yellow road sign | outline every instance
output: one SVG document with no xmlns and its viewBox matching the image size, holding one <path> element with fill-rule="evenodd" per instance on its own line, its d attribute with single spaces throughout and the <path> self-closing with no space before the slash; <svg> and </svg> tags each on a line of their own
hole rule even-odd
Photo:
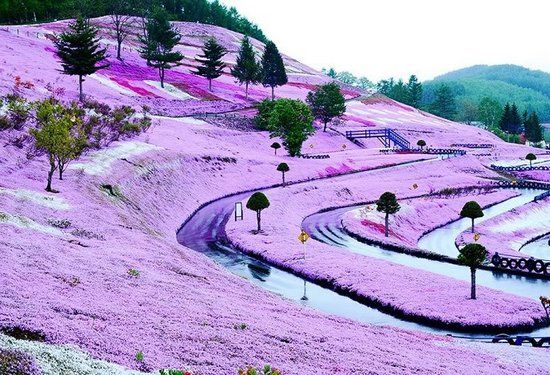
<svg viewBox="0 0 550 375">
<path fill-rule="evenodd" d="M 310 237 L 303 229 L 298 237 L 298 239 L 302 244 L 306 244 L 305 243 Z"/>
</svg>

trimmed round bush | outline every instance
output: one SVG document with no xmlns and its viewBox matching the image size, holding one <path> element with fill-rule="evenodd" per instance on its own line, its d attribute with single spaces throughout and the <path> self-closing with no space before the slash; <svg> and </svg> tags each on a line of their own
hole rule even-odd
<svg viewBox="0 0 550 375">
<path fill-rule="evenodd" d="M 41 375 L 41 372 L 32 356 L 24 352 L 12 349 L 4 349 L 0 348 L 0 374 L 7 375 Z"/>
</svg>

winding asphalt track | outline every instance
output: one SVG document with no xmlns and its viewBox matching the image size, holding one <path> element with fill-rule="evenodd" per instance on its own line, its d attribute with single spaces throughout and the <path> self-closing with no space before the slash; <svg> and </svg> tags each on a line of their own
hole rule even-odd
<svg viewBox="0 0 550 375">
<path fill-rule="evenodd" d="M 304 305 L 327 313 L 377 325 L 384 325 L 443 334 L 456 333 L 450 331 L 433 328 L 399 319 L 366 306 L 333 291 L 305 281 L 304 279 L 260 261 L 233 248 L 225 240 L 225 226 L 232 216 L 235 202 L 241 201 L 250 195 L 249 191 L 213 201 L 201 207 L 182 225 L 177 234 L 177 238 L 180 244 L 206 255 L 231 272 L 247 279 L 258 286 Z M 352 251 L 413 267 L 469 281 L 469 271 L 463 267 L 414 257 L 389 251 L 382 248 L 363 244 L 348 236 L 341 226 L 341 215 L 353 208 L 348 207 L 313 215 L 307 218 L 302 225 L 317 240 L 331 245 L 345 247 Z M 550 291 L 550 282 L 517 276 L 509 276 L 495 275 L 488 271 L 478 271 L 478 284 L 533 298 L 540 296 L 541 291 Z M 550 336 L 550 327 L 531 332 L 534 335 Z M 389 170 L 403 168 L 404 164 L 382 168 Z M 467 337 L 487 336 L 471 333 Z M 373 171 L 358 172 L 358 177 Z M 348 174 L 330 179 L 348 178 Z M 295 182 L 300 185 L 311 181 Z M 261 189 L 266 192 L 271 189 Z M 307 294 L 307 300 L 302 299 Z"/>
</svg>

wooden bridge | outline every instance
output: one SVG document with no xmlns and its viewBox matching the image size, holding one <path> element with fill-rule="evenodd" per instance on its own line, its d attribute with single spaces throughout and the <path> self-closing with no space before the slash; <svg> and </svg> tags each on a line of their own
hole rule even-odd
<svg viewBox="0 0 550 375">
<path fill-rule="evenodd" d="M 410 149 L 410 145 L 409 141 L 392 129 L 387 128 L 385 129 L 363 130 L 358 130 L 346 131 L 346 137 L 352 141 L 359 139 L 376 138 L 380 140 L 384 147 L 388 148 L 392 147 L 392 141 L 394 146 L 404 150 Z"/>
</svg>

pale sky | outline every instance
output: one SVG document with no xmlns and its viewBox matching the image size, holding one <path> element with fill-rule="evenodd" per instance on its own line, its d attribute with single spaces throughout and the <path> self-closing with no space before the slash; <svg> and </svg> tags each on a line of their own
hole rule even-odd
<svg viewBox="0 0 550 375">
<path fill-rule="evenodd" d="M 411 74 L 417 74 L 421 80 L 426 80 L 443 73 L 460 68 L 478 64 L 515 64 L 550 72 L 550 2 L 545 0 L 328 0 L 220 0 L 227 5 L 236 7 L 240 13 L 259 25 L 270 39 L 276 43 L 281 51 L 316 69 L 332 66 L 338 70 L 347 70 L 375 81 L 392 76 L 406 78 Z"/>
</svg>

